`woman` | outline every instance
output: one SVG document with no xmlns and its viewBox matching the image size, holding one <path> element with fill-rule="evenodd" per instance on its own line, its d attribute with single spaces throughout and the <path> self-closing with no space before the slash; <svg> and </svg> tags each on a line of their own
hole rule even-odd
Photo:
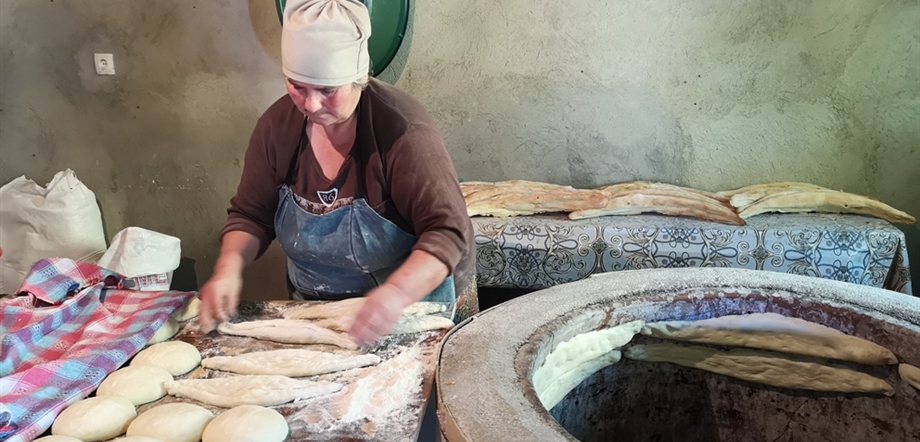
<svg viewBox="0 0 920 442">
<path fill-rule="evenodd" d="M 370 22 L 366 6 L 355 0 L 290 0 L 285 8 L 281 58 L 289 95 L 278 100 L 259 118 L 246 153 L 243 174 L 221 235 L 222 245 L 212 278 L 201 288 L 201 323 L 207 330 L 234 315 L 242 285 L 242 269 L 263 253 L 276 236 L 287 257 L 288 285 L 292 299 L 335 300 L 365 295 L 367 301 L 349 332 L 359 345 L 370 343 L 388 332 L 406 306 L 420 300 L 458 303 L 458 311 L 476 312 L 472 229 L 453 165 L 431 117 L 419 102 L 403 91 L 368 77 Z"/>
</svg>

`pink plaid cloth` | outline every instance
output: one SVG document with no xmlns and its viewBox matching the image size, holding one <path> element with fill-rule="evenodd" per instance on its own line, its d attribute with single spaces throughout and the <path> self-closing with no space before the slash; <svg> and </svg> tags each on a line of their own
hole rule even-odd
<svg viewBox="0 0 920 442">
<path fill-rule="evenodd" d="M 148 292 L 124 290 L 121 285 L 122 276 L 96 266 L 65 259 L 50 259 L 36 262 L 20 289 L 20 296 L 0 302 L 0 336 L 0 441 L 19 442 L 31 441 L 50 427 L 55 417 L 67 406 L 85 397 L 97 388 L 105 376 L 118 368 L 139 351 L 171 314 L 195 293 L 189 292 Z"/>
</svg>

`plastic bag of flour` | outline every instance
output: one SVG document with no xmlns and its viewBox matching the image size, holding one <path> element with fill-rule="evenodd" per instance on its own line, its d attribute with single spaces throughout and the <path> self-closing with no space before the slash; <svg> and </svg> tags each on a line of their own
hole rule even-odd
<svg viewBox="0 0 920 442">
<path fill-rule="evenodd" d="M 179 265 L 181 258 L 181 248 L 179 238 L 137 227 L 129 227 L 116 234 L 109 248 L 98 262 L 98 266 L 120 273 L 132 280 L 124 282 L 129 285 L 134 284 L 133 289 L 147 291 L 169 290 L 173 272 Z"/>
<path fill-rule="evenodd" d="M 94 193 L 78 179 L 72 170 L 68 169 L 56 174 L 49 184 L 43 187 L 23 176 L 15 179 L 0 188 L 0 248 L 2 252 L 0 259 L 0 293 L 15 293 L 34 262 L 44 258 L 58 257 L 93 263 L 107 250 L 101 215 Z"/>
</svg>

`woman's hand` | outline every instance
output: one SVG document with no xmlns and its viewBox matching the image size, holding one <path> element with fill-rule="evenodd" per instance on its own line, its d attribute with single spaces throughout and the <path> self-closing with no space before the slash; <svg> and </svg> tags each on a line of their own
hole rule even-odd
<svg viewBox="0 0 920 442">
<path fill-rule="evenodd" d="M 207 333 L 214 329 L 219 322 L 227 321 L 230 317 L 235 316 L 243 284 L 242 277 L 243 268 L 254 260 L 259 249 L 259 238 L 249 233 L 241 231 L 232 231 L 225 234 L 222 239 L 221 253 L 215 265 L 213 276 L 201 287 L 199 293 L 201 303 L 199 307 L 199 319 L 202 332 Z"/>
<path fill-rule="evenodd" d="M 404 308 L 422 299 L 444 281 L 449 272 L 447 266 L 434 256 L 422 250 L 414 250 L 403 264 L 387 279 L 385 283 L 370 291 L 365 295 L 366 301 L 363 307 L 357 314 L 349 332 L 353 340 L 359 345 L 366 345 L 372 343 L 390 331 L 401 315 Z"/>
<path fill-rule="evenodd" d="M 405 306 L 412 304 L 414 300 L 393 284 L 384 284 L 368 292 L 365 297 L 366 301 L 356 316 L 349 333 L 357 345 L 362 346 L 375 342 L 381 337 L 389 332 L 400 317 Z"/>
<path fill-rule="evenodd" d="M 235 316 L 242 287 L 242 276 L 240 271 L 225 270 L 214 274 L 201 288 L 200 293 L 199 319 L 201 326 L 201 331 L 205 333 L 209 332 L 215 328 L 217 323 L 227 321 L 230 317 Z"/>
</svg>

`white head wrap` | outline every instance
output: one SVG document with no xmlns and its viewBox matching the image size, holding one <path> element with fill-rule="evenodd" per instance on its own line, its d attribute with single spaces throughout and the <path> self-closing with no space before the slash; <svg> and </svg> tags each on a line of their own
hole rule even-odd
<svg viewBox="0 0 920 442">
<path fill-rule="evenodd" d="M 356 0 L 288 0 L 283 15 L 282 46 L 282 68 L 284 75 L 291 79 L 305 83 L 322 86 L 340 86 L 351 83 L 368 74 L 370 61 L 367 44 L 371 31 L 369 13 L 364 4 Z"/>
</svg>

